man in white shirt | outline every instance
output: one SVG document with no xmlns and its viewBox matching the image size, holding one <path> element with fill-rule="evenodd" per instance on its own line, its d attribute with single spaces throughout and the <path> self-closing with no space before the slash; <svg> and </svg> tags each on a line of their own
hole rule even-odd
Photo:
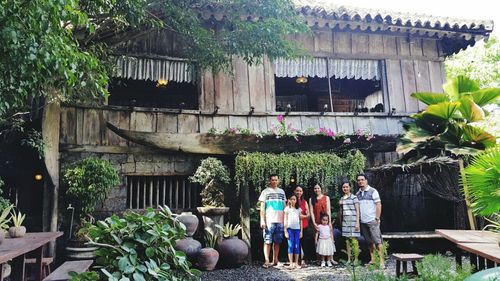
<svg viewBox="0 0 500 281">
<path fill-rule="evenodd" d="M 286 200 L 286 196 L 284 191 L 278 187 L 279 179 L 277 175 L 274 174 L 269 176 L 269 186 L 261 192 L 258 200 L 260 203 L 260 224 L 264 234 L 264 250 L 265 262 L 263 267 L 267 268 L 272 265 L 278 265 L 279 250 L 281 242 L 283 241 L 284 231 L 284 211 Z M 273 243 L 273 260 L 270 264 L 269 258 L 271 246 Z"/>
<path fill-rule="evenodd" d="M 374 253 L 376 248 L 377 250 L 381 268 L 384 268 L 384 258 L 382 246 L 382 238 L 380 228 L 380 219 L 382 207 L 380 197 L 378 191 L 374 188 L 368 185 L 367 177 L 363 174 L 359 174 L 356 178 L 359 190 L 356 194 L 360 203 L 360 219 L 361 233 L 369 245 L 370 255 L 370 264 L 375 263 Z"/>
</svg>

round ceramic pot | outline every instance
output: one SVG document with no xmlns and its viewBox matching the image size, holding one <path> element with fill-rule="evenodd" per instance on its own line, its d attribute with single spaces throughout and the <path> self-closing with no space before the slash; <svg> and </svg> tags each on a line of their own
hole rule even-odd
<svg viewBox="0 0 500 281">
<path fill-rule="evenodd" d="M 177 216 L 176 219 L 186 226 L 186 235 L 189 236 L 193 236 L 197 229 L 199 222 L 198 218 L 190 212 L 184 212 L 180 214 L 182 215 Z"/>
<path fill-rule="evenodd" d="M 185 253 L 189 261 L 195 262 L 202 248 L 201 243 L 191 237 L 186 237 L 186 238 L 178 240 L 174 248 Z"/>
<path fill-rule="evenodd" d="M 4 240 L 6 235 L 6 231 L 2 229 L 0 229 L 0 243 L 1 245 Z"/>
<path fill-rule="evenodd" d="M 26 228 L 25 226 L 15 227 L 14 226 L 9 228 L 9 236 L 12 238 L 16 238 L 23 237 L 26 233 Z"/>
<path fill-rule="evenodd" d="M 82 260 L 95 259 L 96 257 L 96 250 L 98 250 L 98 247 L 85 245 L 84 242 L 76 240 L 71 240 L 66 248 L 65 247 L 66 252 L 66 256 L 68 260 Z"/>
<path fill-rule="evenodd" d="M 206 271 L 210 271 L 214 270 L 214 269 L 217 264 L 219 258 L 219 254 L 216 249 L 210 248 L 202 248 L 198 256 L 198 269 Z"/>
<path fill-rule="evenodd" d="M 220 255 L 219 262 L 222 266 L 227 267 L 237 267 L 243 264 L 246 259 L 248 255 L 248 248 L 245 242 L 236 237 L 231 237 L 226 239 L 222 239 L 218 244 L 216 248 Z"/>
</svg>

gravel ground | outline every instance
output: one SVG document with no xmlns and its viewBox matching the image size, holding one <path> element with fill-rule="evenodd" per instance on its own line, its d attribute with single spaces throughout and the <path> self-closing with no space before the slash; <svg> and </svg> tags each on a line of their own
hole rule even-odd
<svg viewBox="0 0 500 281">
<path fill-rule="evenodd" d="M 203 272 L 201 280 L 212 281 L 226 281 L 245 280 L 274 281 L 297 280 L 319 281 L 328 280 L 333 280 L 344 281 L 350 280 L 349 274 L 345 266 L 341 265 L 335 266 L 331 268 L 327 267 L 320 267 L 316 265 L 309 265 L 304 268 L 292 270 L 289 270 L 283 267 L 265 269 L 261 267 L 261 263 L 256 263 L 251 265 L 245 265 L 236 269 L 221 269 L 210 272 Z M 391 259 L 386 262 L 386 267 L 385 272 L 388 274 L 395 275 L 395 261 Z"/>
</svg>

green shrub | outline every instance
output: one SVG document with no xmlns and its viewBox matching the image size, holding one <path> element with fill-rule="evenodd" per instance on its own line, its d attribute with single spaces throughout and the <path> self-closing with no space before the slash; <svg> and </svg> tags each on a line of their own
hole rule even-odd
<svg viewBox="0 0 500 281">
<path fill-rule="evenodd" d="M 417 279 L 417 281 L 462 281 L 471 274 L 472 269 L 470 265 L 466 265 L 461 268 L 456 268 L 455 270 L 455 265 L 453 261 L 441 255 L 426 255 L 423 260 L 417 263 L 417 268 L 420 275 Z"/>
<path fill-rule="evenodd" d="M 107 194 L 112 187 L 116 186 L 120 183 L 118 175 L 110 163 L 106 160 L 94 158 L 87 158 L 76 162 L 63 171 L 63 181 L 68 188 L 66 192 L 68 199 L 74 206 L 80 217 L 86 214 L 92 213 L 95 209 L 97 203 L 101 202 L 106 198 Z"/>
<path fill-rule="evenodd" d="M 127 280 L 133 280 L 137 281 L 148 280 L 195 280 L 200 273 L 196 270 L 190 268 L 191 265 L 183 252 L 174 250 L 176 241 L 185 237 L 185 227 L 173 218 L 170 210 L 166 207 L 157 212 L 150 208 L 145 214 L 130 212 L 124 214 L 123 219 L 115 215 L 102 221 L 98 221 L 96 225 L 89 225 L 81 231 L 86 232 L 91 244 L 101 247 L 96 252 L 97 257 L 96 264 L 103 267 L 101 270 L 110 281 Z"/>
<path fill-rule="evenodd" d="M 3 189 L 4 183 L 2 179 L 0 177 L 0 212 L 5 209 L 9 207 L 11 204 L 9 200 L 3 197 Z"/>
</svg>

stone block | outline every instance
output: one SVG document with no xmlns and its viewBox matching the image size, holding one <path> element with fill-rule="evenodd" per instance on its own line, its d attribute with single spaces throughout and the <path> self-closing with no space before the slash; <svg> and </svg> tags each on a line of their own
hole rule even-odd
<svg viewBox="0 0 500 281">
<path fill-rule="evenodd" d="M 136 173 L 147 173 L 149 174 L 154 172 L 154 163 L 150 162 L 136 162 Z"/>
<path fill-rule="evenodd" d="M 123 163 L 125 164 L 121 164 L 121 173 L 132 173 L 136 172 L 136 163 Z"/>
<path fill-rule="evenodd" d="M 158 174 L 174 173 L 175 171 L 175 169 L 174 162 L 158 162 L 154 163 L 154 172 Z"/>
<path fill-rule="evenodd" d="M 126 154 L 110 154 L 109 156 L 109 160 L 111 163 L 115 163 L 120 164 L 127 163 L 128 155 Z"/>
<path fill-rule="evenodd" d="M 152 162 L 153 160 L 154 155 L 152 154 L 135 154 L 134 157 L 135 162 Z"/>
</svg>

